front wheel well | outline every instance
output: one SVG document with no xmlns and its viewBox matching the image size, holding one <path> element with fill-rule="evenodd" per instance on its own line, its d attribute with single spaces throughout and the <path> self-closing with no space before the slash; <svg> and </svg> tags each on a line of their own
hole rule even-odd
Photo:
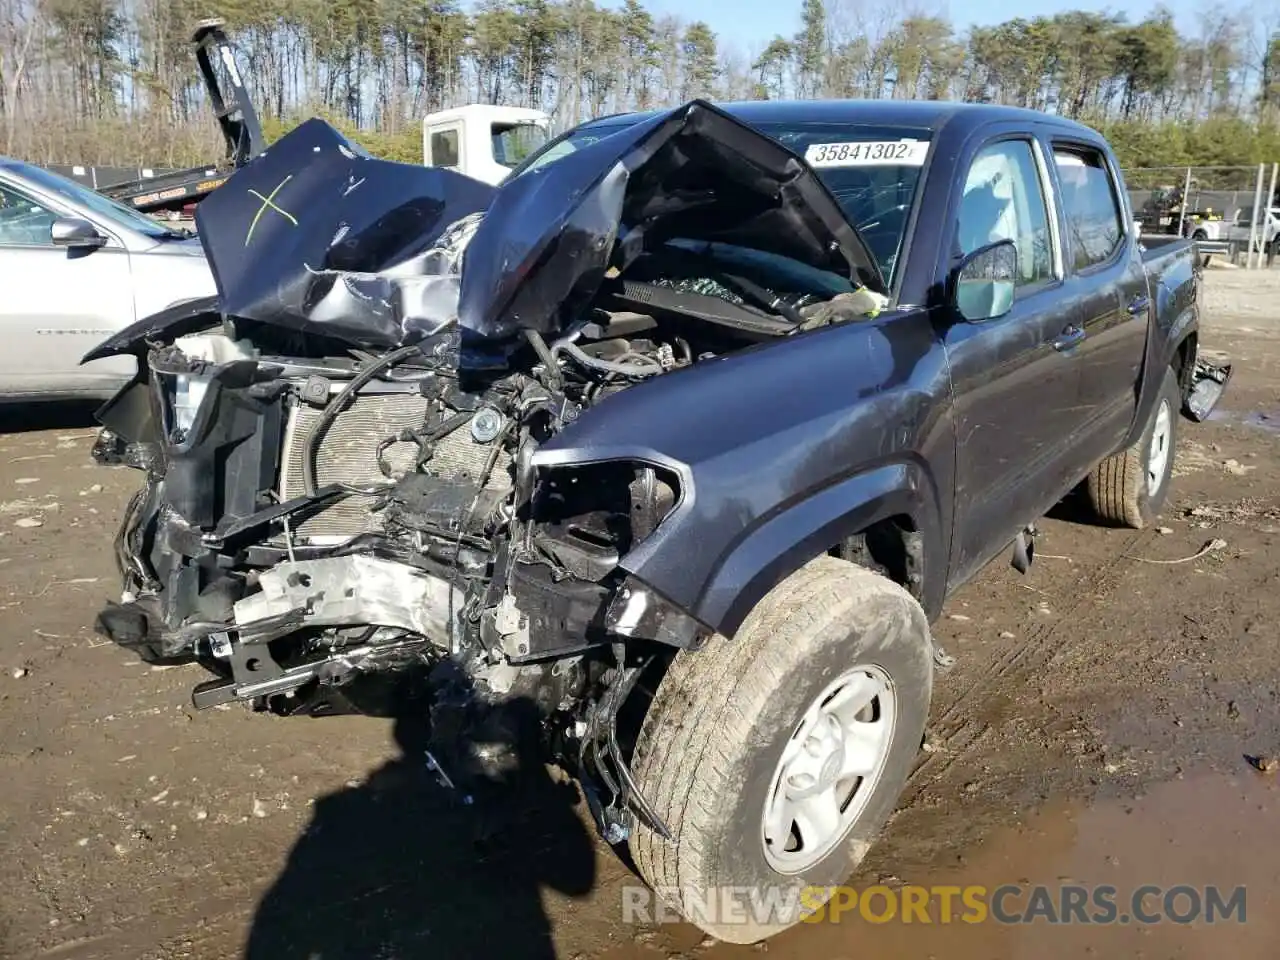
<svg viewBox="0 0 1280 960">
<path fill-rule="evenodd" d="M 923 587 L 925 580 L 925 563 L 923 535 L 910 515 L 900 514 L 882 519 L 849 536 L 828 551 L 830 555 L 851 562 L 880 574 L 904 587 L 918 600 L 923 600 Z"/>
</svg>

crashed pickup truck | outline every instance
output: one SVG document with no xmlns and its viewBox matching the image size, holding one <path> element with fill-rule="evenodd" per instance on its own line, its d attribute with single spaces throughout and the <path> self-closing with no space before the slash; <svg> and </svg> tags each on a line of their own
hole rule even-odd
<svg viewBox="0 0 1280 960">
<path fill-rule="evenodd" d="M 708 104 L 697 100 L 673 110 L 591 121 L 546 144 L 497 189 L 451 172 L 374 160 L 319 120 L 307 122 L 271 146 L 198 207 L 198 225 L 219 295 L 169 308 L 110 339 L 89 355 L 136 354 L 141 374 L 102 409 L 97 458 L 142 472 L 116 541 L 124 595 L 100 614 L 99 629 L 151 661 L 194 661 L 213 675 L 193 691 L 198 708 L 242 700 L 283 716 L 381 710 L 405 677 L 421 684 L 435 737 L 427 759 L 462 794 L 507 768 L 513 715 L 529 718 L 540 755 L 576 774 L 603 837 L 628 849 L 642 877 L 675 901 L 713 889 L 823 888 L 847 877 L 892 812 L 922 742 L 936 666 L 949 662 L 928 629 L 947 595 L 1005 550 L 1024 568 L 1034 554 L 1033 522 L 1076 487 L 1106 522 L 1142 527 L 1158 513 L 1169 488 L 1179 413 L 1213 376 L 1197 359 L 1199 278 L 1189 242 L 1140 247 L 1113 152 L 1095 132 L 1057 117 L 984 105 L 884 102 Z M 692 918 L 719 939 L 754 942 L 801 918 L 779 910 L 739 925 Z"/>
</svg>

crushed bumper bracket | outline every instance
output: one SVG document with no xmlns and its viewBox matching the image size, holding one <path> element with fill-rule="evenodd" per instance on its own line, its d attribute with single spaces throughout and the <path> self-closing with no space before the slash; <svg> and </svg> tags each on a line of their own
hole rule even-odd
<svg viewBox="0 0 1280 960">
<path fill-rule="evenodd" d="M 197 709 L 205 709 L 238 700 L 245 700 L 281 694 L 294 690 L 319 677 L 327 661 L 303 664 L 284 669 L 273 659 L 266 644 L 248 644 L 241 642 L 230 642 L 227 659 L 232 671 L 232 679 L 216 679 L 198 685 L 192 692 L 192 704 Z"/>
<path fill-rule="evenodd" d="M 665 840 L 673 838 L 670 829 L 636 784 L 620 746 L 617 735 L 617 714 L 649 662 L 629 667 L 625 666 L 625 644 L 614 644 L 618 664 L 614 680 L 587 717 L 587 729 L 581 740 L 579 759 L 579 774 L 590 810 L 600 833 L 607 843 L 619 844 L 630 836 L 632 811 Z M 612 795 L 607 803 L 602 800 L 601 785 Z"/>
<path fill-rule="evenodd" d="M 1193 421 L 1202 422 L 1208 417 L 1224 393 L 1232 371 L 1232 364 L 1214 364 L 1202 359 L 1197 359 L 1192 376 L 1192 380 L 1183 405 L 1184 412 Z"/>
</svg>

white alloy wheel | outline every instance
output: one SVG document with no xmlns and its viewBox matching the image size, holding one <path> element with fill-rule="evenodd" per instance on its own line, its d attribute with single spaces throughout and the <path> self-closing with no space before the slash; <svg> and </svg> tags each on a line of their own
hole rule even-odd
<svg viewBox="0 0 1280 960">
<path fill-rule="evenodd" d="M 1149 444 L 1146 473 L 1147 496 L 1154 496 L 1159 490 L 1164 481 L 1168 460 L 1171 454 L 1172 430 L 1172 414 L 1168 400 L 1162 399 L 1158 407 Z"/>
<path fill-rule="evenodd" d="M 883 670 L 875 666 L 858 666 L 842 673 L 806 708 L 793 736 L 786 745 L 776 767 L 762 814 L 762 838 L 767 862 L 781 874 L 801 873 L 823 859 L 849 832 L 874 791 L 892 744 L 896 715 L 896 698 L 893 683 Z"/>
</svg>

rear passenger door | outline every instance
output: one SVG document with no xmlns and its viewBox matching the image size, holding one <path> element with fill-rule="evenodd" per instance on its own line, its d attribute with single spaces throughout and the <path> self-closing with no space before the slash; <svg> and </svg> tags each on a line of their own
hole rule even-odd
<svg viewBox="0 0 1280 960">
<path fill-rule="evenodd" d="M 950 312 L 944 318 L 943 336 L 952 376 L 957 447 L 954 528 L 949 578 L 952 583 L 962 582 L 1009 543 L 1021 527 L 1039 517 L 1069 486 L 1064 458 L 1068 439 L 1082 419 L 1078 409 L 1079 365 L 1073 351 L 1082 336 L 1074 307 L 1063 298 L 1063 270 L 1051 188 L 1050 162 L 1042 145 L 1027 133 L 991 138 L 974 151 L 962 175 L 952 245 L 952 264 L 957 264 L 964 255 L 998 240 L 1012 239 L 1019 257 L 1013 308 L 1003 316 L 972 323 Z"/>
<path fill-rule="evenodd" d="M 1079 403 L 1085 414 L 1077 444 L 1081 477 L 1125 438 L 1136 411 L 1138 381 L 1145 350 L 1150 303 L 1146 274 L 1132 234 L 1133 227 L 1105 153 L 1095 146 L 1056 139 L 1051 142 L 1061 215 L 1064 256 L 1067 272 L 1063 296 L 1079 305 L 1084 336 L 1077 349 L 1081 369 Z"/>
</svg>

